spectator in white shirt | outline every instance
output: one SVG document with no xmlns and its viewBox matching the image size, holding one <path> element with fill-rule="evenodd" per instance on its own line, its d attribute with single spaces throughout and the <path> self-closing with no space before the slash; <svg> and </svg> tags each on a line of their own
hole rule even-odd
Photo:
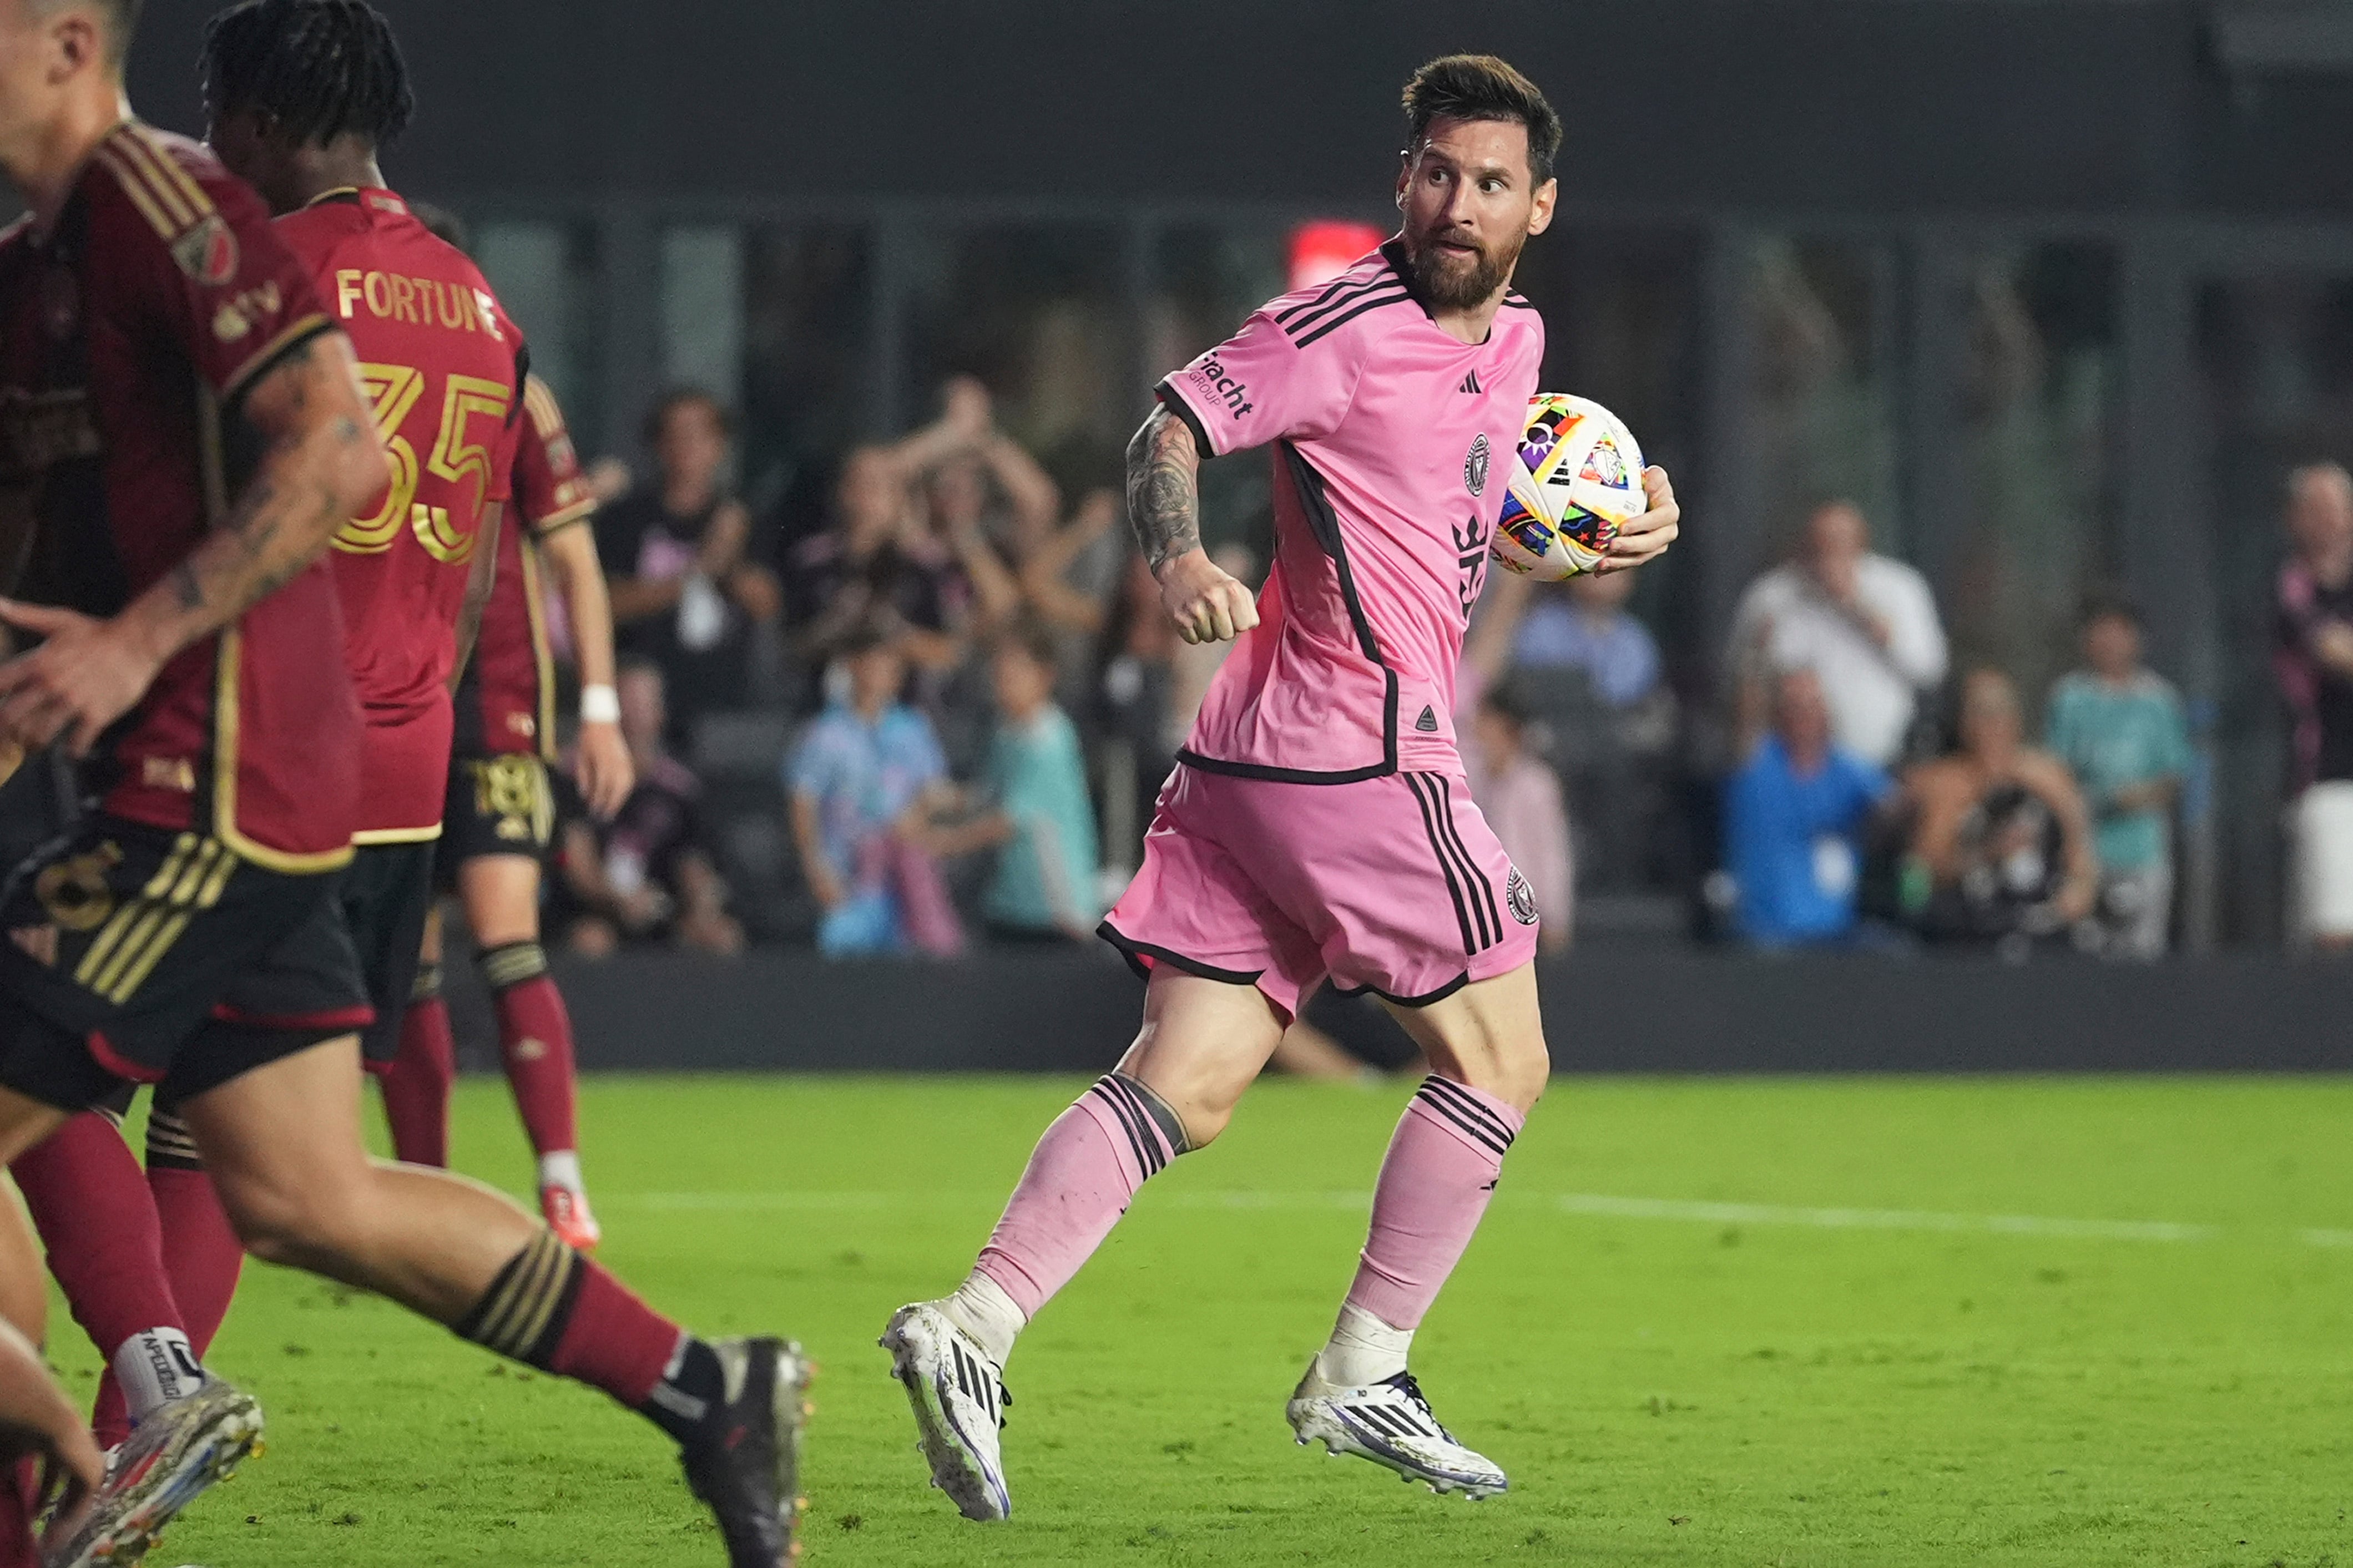
<svg viewBox="0 0 2353 1568">
<path fill-rule="evenodd" d="M 1810 514 L 1797 559 L 1761 575 L 1744 594 L 1735 616 L 1728 667 L 1736 680 L 1744 737 L 1762 729 L 1769 673 L 1776 668 L 1810 668 L 1819 675 L 1839 746 L 1882 768 L 1898 761 L 1921 694 L 1939 685 L 1947 671 L 1947 646 L 1932 595 L 1921 574 L 1899 562 L 1870 552 L 1867 523 L 1857 506 L 1843 500 L 1826 503 Z"/>
</svg>

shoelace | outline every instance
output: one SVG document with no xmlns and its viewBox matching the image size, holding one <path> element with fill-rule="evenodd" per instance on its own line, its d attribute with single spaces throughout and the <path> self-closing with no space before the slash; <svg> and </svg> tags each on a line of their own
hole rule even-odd
<svg viewBox="0 0 2353 1568">
<path fill-rule="evenodd" d="M 1455 1442 L 1451 1433 L 1436 1416 L 1432 1406 L 1421 1390 L 1410 1371 L 1402 1373 L 1384 1381 L 1385 1384 L 1397 1390 L 1409 1399 L 1430 1421 L 1440 1436 L 1450 1443 Z"/>
</svg>

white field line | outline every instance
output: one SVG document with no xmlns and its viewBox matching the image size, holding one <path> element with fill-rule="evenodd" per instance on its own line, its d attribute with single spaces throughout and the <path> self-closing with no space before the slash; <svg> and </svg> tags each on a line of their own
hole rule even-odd
<svg viewBox="0 0 2353 1568">
<path fill-rule="evenodd" d="M 1725 1225 L 2043 1237 L 2173 1244 L 2215 1240 L 2224 1235 L 2223 1227 L 2203 1224 L 1866 1208 L 1822 1207 L 1666 1199 L 1593 1194 L 1516 1194 L 1506 1190 L 1497 1195 L 1516 1206 L 1540 1201 L 1565 1214 L 1593 1217 Z M 924 1206 L 997 1206 L 997 1197 L 970 1191 L 945 1194 L 909 1191 L 729 1191 L 616 1194 L 597 1200 L 604 1207 L 673 1213 L 761 1213 L 881 1211 Z M 1243 1189 L 1176 1192 L 1156 1194 L 1153 1205 L 1191 1210 L 1367 1212 L 1372 1194 L 1362 1191 L 1269 1191 Z M 2306 1246 L 2353 1249 L 2353 1229 L 2303 1229 L 2295 1234 Z"/>
</svg>

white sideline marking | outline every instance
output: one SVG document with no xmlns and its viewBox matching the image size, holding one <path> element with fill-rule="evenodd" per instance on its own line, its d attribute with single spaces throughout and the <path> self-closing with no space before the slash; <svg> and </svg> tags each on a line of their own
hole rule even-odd
<svg viewBox="0 0 2353 1568">
<path fill-rule="evenodd" d="M 1556 1200 L 1560 1208 L 1577 1214 L 1729 1224 L 1781 1225 L 1835 1229 L 1875 1229 L 2053 1237 L 2158 1242 L 2181 1242 L 2210 1239 L 2221 1233 L 2211 1225 L 2151 1221 L 2090 1220 L 2027 1215 L 1981 1215 L 1902 1210 L 1803 1207 L 1716 1202 L 1700 1202 L 1572 1194 Z M 2353 1232 L 2345 1234 L 2348 1245 L 2353 1245 Z M 2306 1232 L 2307 1241 L 2321 1233 Z"/>
<path fill-rule="evenodd" d="M 2219 1226 L 2201 1224 L 1865 1208 L 1820 1207 L 1651 1198 L 1595 1194 L 1516 1194 L 1506 1189 L 1497 1196 L 1514 1203 L 1546 1202 L 1562 1213 L 1599 1217 L 1820 1228 L 2032 1237 L 2175 1244 L 2213 1240 L 2224 1234 Z M 620 1194 L 598 1200 L 607 1207 L 666 1212 L 744 1213 L 863 1211 L 946 1205 L 996 1207 L 997 1196 L 969 1190 L 946 1194 L 913 1191 L 728 1191 Z M 1158 1194 L 1155 1206 L 1198 1210 L 1367 1212 L 1373 1194 L 1363 1191 L 1288 1192 L 1238 1189 Z M 2353 1229 L 2306 1228 L 2295 1233 L 2306 1246 L 2353 1249 Z"/>
</svg>

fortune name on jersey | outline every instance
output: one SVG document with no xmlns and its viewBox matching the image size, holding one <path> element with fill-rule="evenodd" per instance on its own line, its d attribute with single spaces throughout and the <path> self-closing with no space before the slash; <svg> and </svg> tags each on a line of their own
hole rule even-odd
<svg viewBox="0 0 2353 1568">
<path fill-rule="evenodd" d="M 334 272 L 338 318 L 351 320 L 363 304 L 375 318 L 465 331 L 480 331 L 502 340 L 494 300 L 479 291 L 434 279 L 344 268 Z"/>
</svg>

